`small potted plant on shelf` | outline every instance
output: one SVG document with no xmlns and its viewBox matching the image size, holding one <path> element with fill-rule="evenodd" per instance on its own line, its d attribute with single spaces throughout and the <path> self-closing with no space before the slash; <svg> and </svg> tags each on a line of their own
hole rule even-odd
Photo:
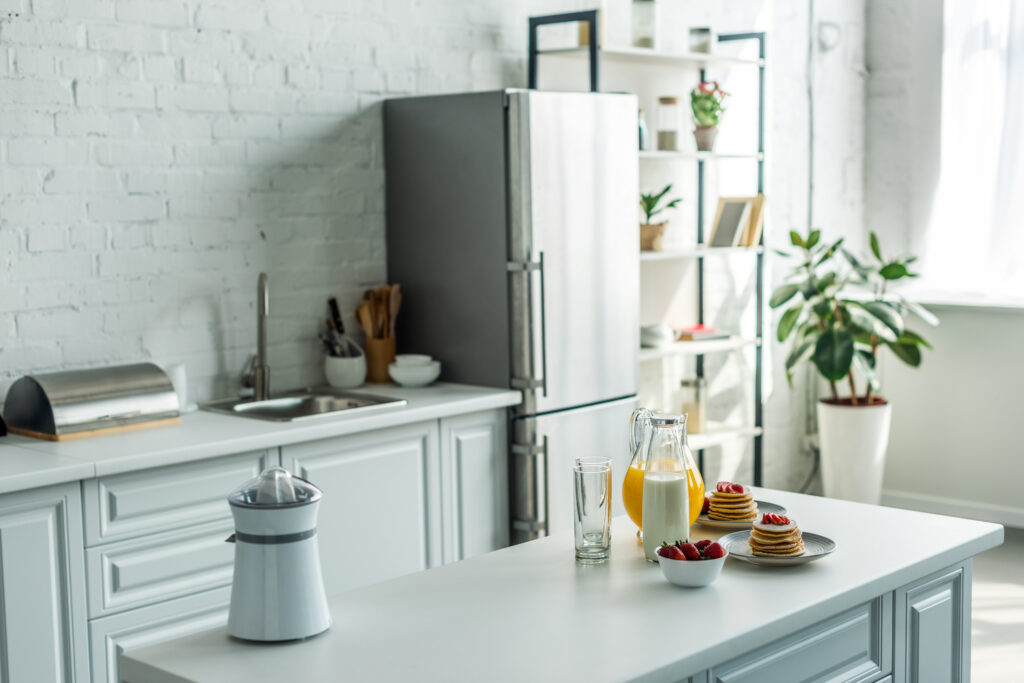
<svg viewBox="0 0 1024 683">
<path fill-rule="evenodd" d="M 879 352 L 887 348 L 896 358 L 913 367 L 920 366 L 923 348 L 931 348 L 927 342 L 905 324 L 909 313 L 934 326 L 939 321 L 930 312 L 900 294 L 887 292 L 889 283 L 916 276 L 908 270 L 915 257 L 883 258 L 876 233 L 870 233 L 871 258 L 862 260 L 842 247 L 842 238 L 830 244 L 822 243 L 820 230 L 811 230 L 806 237 L 791 231 L 791 243 L 799 251 L 794 255 L 779 250 L 780 255 L 800 258 L 786 282 L 775 290 L 768 302 L 773 309 L 789 304 L 779 320 L 776 334 L 779 341 L 793 340 L 784 366 L 790 382 L 795 366 L 809 359 L 830 388 L 829 396 L 818 401 L 817 411 L 824 495 L 875 504 L 879 502 L 891 417 L 891 404 L 881 395 L 877 372 Z M 840 386 L 845 385 L 849 393 L 841 395 Z"/>
<path fill-rule="evenodd" d="M 725 112 L 724 101 L 729 94 L 721 89 L 717 81 L 702 81 L 690 92 L 691 107 L 696 128 L 694 132 L 698 151 L 711 151 L 717 134 L 717 128 L 721 115 Z"/>
<path fill-rule="evenodd" d="M 667 220 L 656 224 L 652 223 L 653 217 L 665 210 L 676 207 L 682 200 L 678 198 L 662 201 L 671 189 L 672 185 L 668 184 L 661 191 L 653 194 L 640 194 L 640 205 L 645 217 L 644 223 L 640 225 L 640 237 L 641 251 L 660 251 L 662 247 L 662 242 L 665 229 L 667 225 Z"/>
</svg>

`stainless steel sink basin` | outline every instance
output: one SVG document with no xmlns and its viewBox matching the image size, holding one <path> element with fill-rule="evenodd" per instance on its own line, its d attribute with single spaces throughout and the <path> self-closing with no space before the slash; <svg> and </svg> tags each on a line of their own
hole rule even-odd
<svg viewBox="0 0 1024 683">
<path fill-rule="evenodd" d="M 250 398 L 216 400 L 201 405 L 202 410 L 272 421 L 296 421 L 341 414 L 362 414 L 405 405 L 406 401 L 402 399 L 324 388 L 285 392 L 264 400 L 254 400 Z"/>
</svg>

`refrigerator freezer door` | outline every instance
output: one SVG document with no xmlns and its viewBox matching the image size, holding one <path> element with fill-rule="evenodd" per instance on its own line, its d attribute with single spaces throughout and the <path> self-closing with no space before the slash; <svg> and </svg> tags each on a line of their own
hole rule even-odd
<svg viewBox="0 0 1024 683">
<path fill-rule="evenodd" d="M 516 413 L 524 415 L 554 411 L 636 394 L 638 373 L 639 245 L 637 226 L 638 155 L 636 147 L 637 99 L 630 95 L 510 91 L 508 115 L 509 139 L 510 292 L 512 325 L 512 385 L 524 390 L 524 401 Z"/>
<path fill-rule="evenodd" d="M 513 490 L 513 542 L 519 543 L 549 534 L 573 531 L 572 507 L 573 489 L 572 465 L 577 457 L 600 456 L 612 458 L 612 516 L 624 514 L 621 498 L 622 481 L 631 458 L 628 447 L 629 414 L 637 407 L 637 399 L 631 398 L 533 417 L 520 417 L 513 420 L 511 455 Z"/>
</svg>

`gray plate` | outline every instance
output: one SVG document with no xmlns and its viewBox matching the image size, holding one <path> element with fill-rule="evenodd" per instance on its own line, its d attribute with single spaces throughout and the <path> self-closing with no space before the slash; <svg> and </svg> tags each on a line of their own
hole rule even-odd
<svg viewBox="0 0 1024 683">
<path fill-rule="evenodd" d="M 744 530 L 725 535 L 719 541 L 733 558 L 758 565 L 769 566 L 786 566 L 803 564 L 820 559 L 833 552 L 837 546 L 833 540 L 818 534 L 806 532 L 801 532 L 805 548 L 805 552 L 802 556 L 777 558 L 757 556 L 752 553 L 748 541 L 750 530 Z"/>
<path fill-rule="evenodd" d="M 706 514 L 702 514 L 697 518 L 697 523 L 710 528 L 729 529 L 750 529 L 753 521 L 728 521 L 716 520 L 709 518 Z M 765 512 L 770 513 L 786 515 L 788 511 L 783 507 L 773 503 L 756 500 L 754 502 L 758 508 L 758 517 Z"/>
</svg>

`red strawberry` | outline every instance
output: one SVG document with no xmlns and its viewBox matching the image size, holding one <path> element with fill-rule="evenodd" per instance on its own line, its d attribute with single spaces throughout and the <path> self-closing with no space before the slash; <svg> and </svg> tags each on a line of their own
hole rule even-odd
<svg viewBox="0 0 1024 683">
<path fill-rule="evenodd" d="M 732 483 L 727 481 L 719 481 L 716 486 L 716 490 L 721 493 L 727 493 L 731 492 Z"/>
<path fill-rule="evenodd" d="M 725 551 L 723 547 L 720 543 L 714 542 L 709 545 L 704 552 L 705 559 L 717 559 L 725 556 Z"/>
<path fill-rule="evenodd" d="M 709 539 L 705 539 L 698 541 L 694 544 L 697 549 L 703 553 L 708 546 L 712 544 L 712 541 Z"/>
<path fill-rule="evenodd" d="M 681 560 L 685 561 L 687 558 L 681 549 L 673 545 L 666 545 L 657 549 L 658 554 L 667 559 L 677 560 Z"/>
<path fill-rule="evenodd" d="M 730 487 L 730 493 L 740 494 L 744 493 L 744 487 L 739 484 L 732 484 Z"/>
<path fill-rule="evenodd" d="M 697 560 L 701 559 L 701 554 L 700 552 L 693 543 L 683 543 L 680 549 L 687 560 Z"/>
<path fill-rule="evenodd" d="M 710 506 L 710 496 L 705 496 L 702 508 L 701 514 L 707 514 L 709 510 Z"/>
</svg>

